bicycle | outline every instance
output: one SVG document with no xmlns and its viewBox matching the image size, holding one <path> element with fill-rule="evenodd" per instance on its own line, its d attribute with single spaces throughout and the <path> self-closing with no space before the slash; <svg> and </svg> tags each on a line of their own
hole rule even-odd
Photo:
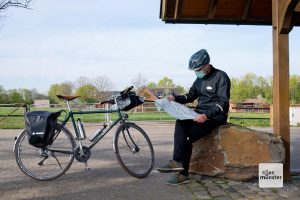
<svg viewBox="0 0 300 200">
<path fill-rule="evenodd" d="M 122 168 L 130 175 L 137 178 L 144 178 L 151 172 L 154 165 L 154 150 L 151 142 L 144 130 L 134 123 L 128 121 L 128 115 L 124 111 L 124 104 L 128 103 L 128 96 L 132 88 L 132 86 L 127 89 L 114 96 L 109 100 L 101 102 L 101 104 L 111 105 L 115 104 L 117 108 L 112 109 L 72 112 L 69 102 L 79 96 L 65 96 L 57 95 L 57 97 L 65 101 L 67 105 L 68 111 L 62 110 L 58 113 L 66 112 L 65 118 L 62 122 L 58 122 L 55 127 L 55 133 L 52 144 L 42 148 L 37 148 L 28 144 L 28 134 L 26 129 L 16 138 L 14 149 L 16 162 L 21 171 L 31 178 L 39 180 L 51 180 L 57 178 L 65 173 L 69 169 L 73 162 L 74 158 L 80 162 L 84 162 L 87 170 L 87 162 L 91 155 L 91 150 L 114 126 L 119 125 L 113 138 L 113 148 L 118 161 Z M 110 124 L 104 123 L 103 127 L 100 127 L 89 140 L 89 146 L 83 146 L 83 141 L 87 139 L 84 131 L 84 127 L 80 120 L 75 121 L 74 115 L 91 114 L 95 113 L 117 113 L 119 117 Z M 76 135 L 76 140 L 72 134 L 65 126 L 70 119 Z"/>
</svg>

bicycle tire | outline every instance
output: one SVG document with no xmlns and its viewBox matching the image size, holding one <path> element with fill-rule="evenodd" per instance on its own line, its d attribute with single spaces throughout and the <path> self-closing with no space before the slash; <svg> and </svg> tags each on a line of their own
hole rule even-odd
<svg viewBox="0 0 300 200">
<path fill-rule="evenodd" d="M 153 147 L 151 142 L 149 138 L 143 129 L 133 123 L 128 122 L 119 126 L 116 132 L 114 139 L 114 149 L 117 159 L 121 166 L 126 172 L 132 176 L 140 179 L 145 177 L 149 175 L 153 168 L 155 159 Z"/>
<path fill-rule="evenodd" d="M 75 140 L 73 136 L 69 130 L 59 124 L 57 124 L 53 143 L 45 148 L 37 148 L 29 144 L 27 130 L 25 129 L 19 136 L 16 141 L 14 150 L 15 154 L 15 158 L 18 166 L 24 174 L 32 178 L 37 180 L 46 181 L 51 180 L 57 178 L 65 173 L 70 167 L 74 159 Z M 54 150 L 58 150 L 74 152 L 70 154 L 65 153 L 57 152 Z M 62 129 L 58 132 L 57 131 L 58 129 Z M 54 151 L 49 150 L 50 148 Z"/>
</svg>

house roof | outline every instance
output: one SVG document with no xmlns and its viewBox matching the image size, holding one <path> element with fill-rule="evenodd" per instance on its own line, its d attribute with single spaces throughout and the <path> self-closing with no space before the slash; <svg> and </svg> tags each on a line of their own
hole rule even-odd
<svg viewBox="0 0 300 200">
<path fill-rule="evenodd" d="M 169 93 L 174 93 L 178 95 L 179 93 L 178 89 L 174 87 L 168 88 L 165 87 L 161 88 L 151 88 L 145 87 L 138 93 L 141 95 L 145 97 L 147 101 L 148 100 L 152 100 L 152 101 L 165 96 L 171 94 Z"/>
<path fill-rule="evenodd" d="M 272 0 L 161 0 L 160 18 L 167 23 L 183 23 L 216 24 L 225 24 L 248 25 L 272 25 Z M 293 26 L 300 26 L 300 3 L 298 3 L 295 10 L 295 14 L 293 20 Z"/>
</svg>

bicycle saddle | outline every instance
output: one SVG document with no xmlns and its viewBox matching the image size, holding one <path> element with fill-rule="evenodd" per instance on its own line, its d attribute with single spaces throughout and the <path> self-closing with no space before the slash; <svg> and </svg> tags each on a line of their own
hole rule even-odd
<svg viewBox="0 0 300 200">
<path fill-rule="evenodd" d="M 70 101 L 75 99 L 79 97 L 80 96 L 66 96 L 60 95 L 56 95 L 59 99 L 64 100 Z"/>
</svg>

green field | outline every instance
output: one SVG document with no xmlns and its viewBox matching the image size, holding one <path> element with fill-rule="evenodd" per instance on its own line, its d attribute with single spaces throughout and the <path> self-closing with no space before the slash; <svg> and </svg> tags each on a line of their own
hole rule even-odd
<svg viewBox="0 0 300 200">
<path fill-rule="evenodd" d="M 244 112 L 246 113 L 230 113 L 229 118 L 229 122 L 243 126 L 249 126 L 268 127 L 270 126 L 269 113 L 250 113 Z M 24 128 L 24 120 L 23 115 L 24 111 L 23 107 L 14 112 L 13 115 L 20 115 L 16 116 L 5 118 L 7 119 L 2 120 L 4 116 L 13 111 L 15 108 L 0 107 L 0 129 Z M 175 118 L 171 117 L 171 116 L 164 112 L 144 112 L 134 113 L 128 112 L 130 120 L 135 121 L 152 121 L 150 120 L 159 121 L 175 121 Z M 84 122 L 100 122 L 104 121 L 104 114 L 89 114 L 85 115 L 75 115 L 76 119 L 79 118 Z M 117 116 L 116 114 L 111 115 L 113 121 Z M 56 111 L 61 109 L 46 109 L 49 111 Z M 60 116 L 60 120 L 63 120 L 64 116 Z M 260 119 L 254 119 L 256 118 L 262 118 Z M 31 109 L 32 111 L 35 109 Z"/>
</svg>

